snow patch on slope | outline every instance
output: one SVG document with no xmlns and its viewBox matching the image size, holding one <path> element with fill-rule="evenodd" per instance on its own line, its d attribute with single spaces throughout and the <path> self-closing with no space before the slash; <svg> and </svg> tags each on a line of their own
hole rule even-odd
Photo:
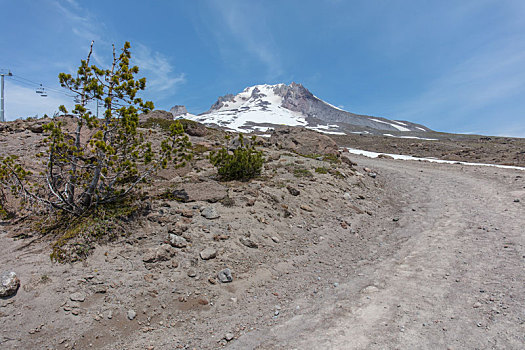
<svg viewBox="0 0 525 350">
<path fill-rule="evenodd" d="M 376 122 L 387 124 L 390 125 L 400 131 L 409 131 L 411 130 L 405 127 L 401 126 L 395 124 L 380 120 L 372 118 L 369 119 Z"/>
<path fill-rule="evenodd" d="M 513 166 L 493 164 L 477 163 L 464 162 L 456 161 L 445 160 L 432 158 L 422 158 L 405 155 L 384 153 L 380 153 L 350 148 L 347 148 L 350 153 L 354 154 L 361 155 L 371 158 L 377 158 L 380 154 L 384 154 L 390 156 L 395 159 L 400 160 L 408 160 L 425 161 L 438 163 L 451 164 L 457 164 L 473 166 L 487 166 L 508 169 L 514 169 L 521 170 L 525 171 L 525 167 Z"/>
</svg>

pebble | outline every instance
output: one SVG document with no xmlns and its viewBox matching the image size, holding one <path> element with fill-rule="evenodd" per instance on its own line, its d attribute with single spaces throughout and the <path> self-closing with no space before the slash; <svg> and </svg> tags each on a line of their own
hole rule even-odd
<svg viewBox="0 0 525 350">
<path fill-rule="evenodd" d="M 201 259 L 206 260 L 212 259 L 216 257 L 217 253 L 217 251 L 213 248 L 209 247 L 200 252 L 200 255 Z"/>
<path fill-rule="evenodd" d="M 228 268 L 225 268 L 219 272 L 217 276 L 218 280 L 222 283 L 227 283 L 232 282 L 233 278 L 231 272 L 232 271 Z"/>
<path fill-rule="evenodd" d="M 224 338 L 226 341 L 230 341 L 234 339 L 234 335 L 231 333 L 226 333 L 224 337 Z"/>
<path fill-rule="evenodd" d="M 271 238 L 274 243 L 280 243 L 280 239 L 278 237 L 274 236 L 271 237 Z"/>
<path fill-rule="evenodd" d="M 174 234 L 170 234 L 169 237 L 170 245 L 177 248 L 183 248 L 187 246 L 187 241 L 185 238 Z"/>
<path fill-rule="evenodd" d="M 479 302 L 477 302 L 473 304 L 473 308 L 478 308 L 482 306 L 483 305 Z"/>
<path fill-rule="evenodd" d="M 84 294 L 80 292 L 75 292 L 77 293 L 72 293 L 70 296 L 70 300 L 73 301 L 84 302 L 85 300 L 85 296 Z"/>
<path fill-rule="evenodd" d="M 361 293 L 366 294 L 374 293 L 379 291 L 379 289 L 375 286 L 371 285 L 366 287 L 361 290 Z"/>
<path fill-rule="evenodd" d="M 519 201 L 520 203 L 520 199 L 515 199 L 514 202 L 518 203 Z"/>
<path fill-rule="evenodd" d="M 247 247 L 256 249 L 257 247 L 258 249 L 258 244 L 251 239 L 247 237 L 243 236 L 239 238 L 239 240 L 240 242 Z"/>
<path fill-rule="evenodd" d="M 377 176 L 378 175 L 374 172 L 370 172 L 369 171 L 368 176 L 372 178 L 376 178 Z"/>
<path fill-rule="evenodd" d="M 300 191 L 296 189 L 291 186 L 287 186 L 287 189 L 291 195 L 296 196 L 298 196 L 300 193 Z"/>
<path fill-rule="evenodd" d="M 135 319 L 136 315 L 137 315 L 135 311 L 132 309 L 131 309 L 127 311 L 127 317 L 130 321 L 131 320 Z"/>
<path fill-rule="evenodd" d="M 313 209 L 309 206 L 304 204 L 300 206 L 301 209 L 308 212 L 313 212 Z"/>
</svg>

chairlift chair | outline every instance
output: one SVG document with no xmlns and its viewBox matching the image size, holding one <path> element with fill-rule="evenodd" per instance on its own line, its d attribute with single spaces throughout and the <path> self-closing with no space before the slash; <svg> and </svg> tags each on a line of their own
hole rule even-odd
<svg viewBox="0 0 525 350">
<path fill-rule="evenodd" d="M 43 94 L 44 92 L 44 87 L 43 89 L 42 84 L 39 85 L 41 86 L 37 88 L 35 92 L 38 94 Z"/>
</svg>

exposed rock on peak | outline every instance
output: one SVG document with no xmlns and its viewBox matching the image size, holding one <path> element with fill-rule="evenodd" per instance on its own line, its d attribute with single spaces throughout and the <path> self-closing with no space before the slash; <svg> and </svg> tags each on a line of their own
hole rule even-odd
<svg viewBox="0 0 525 350">
<path fill-rule="evenodd" d="M 173 117 L 177 117 L 179 116 L 188 114 L 188 112 L 185 106 L 181 105 L 176 105 L 170 109 L 171 114 L 172 112 Z"/>
</svg>

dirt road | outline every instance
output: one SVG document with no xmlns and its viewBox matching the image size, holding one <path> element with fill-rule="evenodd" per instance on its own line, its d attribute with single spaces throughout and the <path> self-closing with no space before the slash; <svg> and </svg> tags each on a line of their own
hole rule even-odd
<svg viewBox="0 0 525 350">
<path fill-rule="evenodd" d="M 387 225 L 384 220 L 374 225 L 372 219 L 368 231 L 361 231 L 364 236 L 384 231 L 384 242 L 390 242 L 387 249 L 380 239 L 376 243 L 383 256 L 374 258 L 356 265 L 354 273 L 341 277 L 331 293 L 325 293 L 317 299 L 296 299 L 297 314 L 280 324 L 248 333 L 228 345 L 233 349 L 525 349 L 525 171 L 374 159 L 358 157 L 359 166 L 367 166 L 377 171 L 391 197 L 397 200 L 402 210 L 393 218 L 393 225 Z"/>
</svg>

